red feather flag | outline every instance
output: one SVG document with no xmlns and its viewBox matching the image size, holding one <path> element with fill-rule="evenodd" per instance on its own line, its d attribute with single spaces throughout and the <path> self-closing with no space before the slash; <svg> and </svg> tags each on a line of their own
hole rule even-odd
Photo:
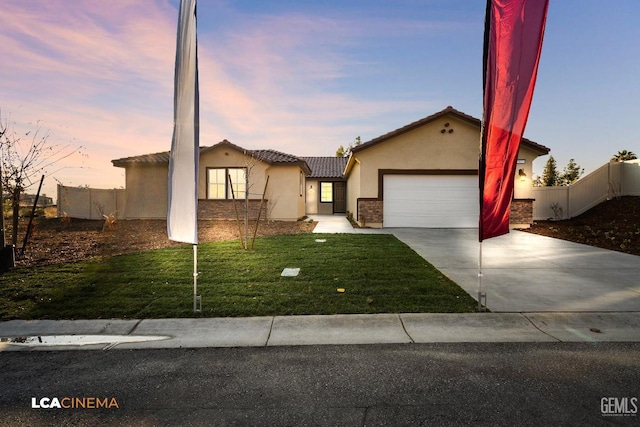
<svg viewBox="0 0 640 427">
<path fill-rule="evenodd" d="M 509 233 L 509 215 L 514 186 L 514 176 L 520 142 L 525 128 L 533 95 L 542 45 L 549 0 L 488 0 L 485 21 L 484 66 L 484 104 L 481 152 L 479 168 L 480 203 L 479 241 Z"/>
</svg>

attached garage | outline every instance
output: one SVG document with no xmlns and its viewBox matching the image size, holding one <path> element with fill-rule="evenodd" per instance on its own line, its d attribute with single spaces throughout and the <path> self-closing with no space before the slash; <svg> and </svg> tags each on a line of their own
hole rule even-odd
<svg viewBox="0 0 640 427">
<path fill-rule="evenodd" d="M 478 175 L 385 175 L 383 179 L 383 208 L 384 216 L 383 227 L 460 228 L 476 228 L 478 224 L 479 211 L 478 192 Z"/>
<path fill-rule="evenodd" d="M 477 228 L 479 219 L 478 161 L 481 121 L 450 107 L 352 148 L 344 173 L 347 180 L 346 211 L 361 226 L 374 228 L 389 227 L 450 228 Z M 511 223 L 521 226 L 532 223 L 532 163 L 536 158 L 549 152 L 548 148 L 522 137 L 513 179 L 513 194 Z"/>
</svg>

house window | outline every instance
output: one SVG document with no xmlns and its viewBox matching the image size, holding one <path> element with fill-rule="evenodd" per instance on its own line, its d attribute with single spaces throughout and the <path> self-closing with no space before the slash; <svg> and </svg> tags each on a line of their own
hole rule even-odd
<svg viewBox="0 0 640 427">
<path fill-rule="evenodd" d="M 331 182 L 321 182 L 320 185 L 320 201 L 323 202 L 333 202 L 333 183 Z"/>
<path fill-rule="evenodd" d="M 226 169 L 208 169 L 208 173 L 207 177 L 208 181 L 208 199 L 226 199 Z"/>
<path fill-rule="evenodd" d="M 237 199 L 245 199 L 246 181 L 246 173 L 244 168 L 207 168 L 208 199 L 231 199 L 233 195 Z M 232 196 L 231 185 L 233 186 L 233 194 Z"/>
<path fill-rule="evenodd" d="M 246 182 L 245 169 L 243 168 L 228 168 L 227 170 L 229 175 L 231 179 L 230 183 L 233 185 L 233 189 L 234 195 L 236 199 L 245 199 Z M 231 198 L 231 187 L 228 190 L 228 197 L 226 198 Z"/>
</svg>

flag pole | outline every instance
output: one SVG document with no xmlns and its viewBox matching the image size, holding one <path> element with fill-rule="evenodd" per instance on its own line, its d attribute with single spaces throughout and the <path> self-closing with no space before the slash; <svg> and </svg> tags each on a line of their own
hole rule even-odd
<svg viewBox="0 0 640 427">
<path fill-rule="evenodd" d="M 482 240 L 479 243 L 479 252 L 478 275 L 478 288 L 477 292 L 478 300 L 478 312 L 486 311 L 486 292 L 483 292 L 483 285 L 482 280 L 483 276 L 482 269 Z M 484 305 L 485 308 L 483 308 L 483 301 Z"/>
<path fill-rule="evenodd" d="M 482 305 L 484 299 L 486 310 L 486 293 L 482 288 L 482 241 L 509 233 L 509 214 L 514 194 L 514 175 L 520 144 L 526 125 L 532 100 L 541 52 L 549 0 L 512 0 L 508 2 L 497 0 L 487 0 L 483 61 L 483 116 L 479 176 L 480 200 L 478 298 L 478 311 L 484 311 Z"/>
<path fill-rule="evenodd" d="M 174 80 L 174 127 L 169 160 L 169 168 L 167 226 L 168 239 L 193 245 L 193 271 L 194 313 L 201 312 L 201 298 L 197 292 L 197 286 L 198 200 L 199 138 L 199 92 L 198 77 L 196 4 L 197 0 L 180 0 L 176 46 L 176 56 Z"/>
<path fill-rule="evenodd" d="M 194 313 L 201 312 L 201 307 L 202 303 L 201 296 L 197 295 L 197 279 L 198 275 L 197 264 L 197 244 L 193 244 L 193 256 L 194 260 L 193 267 L 193 275 L 194 297 Z"/>
</svg>

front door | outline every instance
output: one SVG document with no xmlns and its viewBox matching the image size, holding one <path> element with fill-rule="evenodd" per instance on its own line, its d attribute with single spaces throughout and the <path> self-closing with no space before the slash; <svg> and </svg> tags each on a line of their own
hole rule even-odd
<svg viewBox="0 0 640 427">
<path fill-rule="evenodd" d="M 333 213 L 346 213 L 346 182 L 342 181 L 338 181 L 333 183 Z"/>
</svg>

